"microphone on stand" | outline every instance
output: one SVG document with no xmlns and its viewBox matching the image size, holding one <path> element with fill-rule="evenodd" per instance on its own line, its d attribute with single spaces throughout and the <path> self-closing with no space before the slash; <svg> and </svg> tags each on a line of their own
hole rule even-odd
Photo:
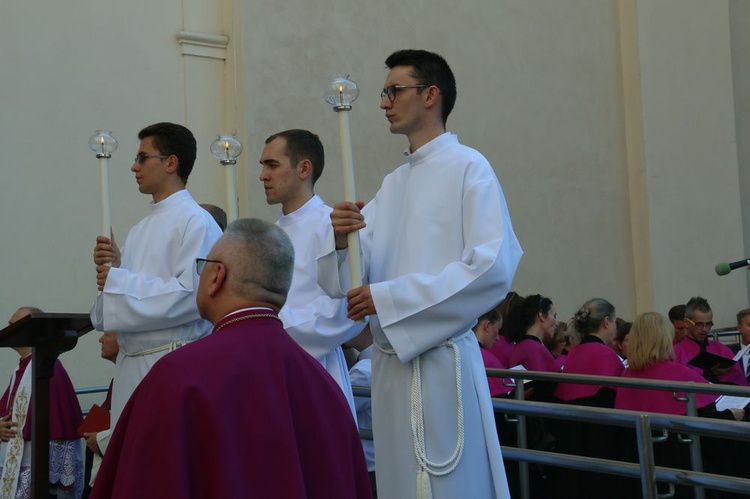
<svg viewBox="0 0 750 499">
<path fill-rule="evenodd" d="M 746 259 L 730 263 L 722 262 L 715 265 L 715 271 L 717 275 L 722 276 L 729 274 L 733 270 L 740 268 L 750 266 L 750 258 Z"/>
</svg>

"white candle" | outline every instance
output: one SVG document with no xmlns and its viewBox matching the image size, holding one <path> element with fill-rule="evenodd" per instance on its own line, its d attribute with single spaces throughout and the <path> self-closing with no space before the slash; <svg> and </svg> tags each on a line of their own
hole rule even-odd
<svg viewBox="0 0 750 499">
<path fill-rule="evenodd" d="M 352 154 L 349 114 L 348 110 L 342 110 L 338 112 L 342 162 L 342 177 L 344 185 L 344 200 L 350 202 L 356 202 Z M 360 242 L 358 230 L 348 234 L 347 238 L 349 254 L 351 285 L 352 289 L 362 286 L 362 272 Z"/>
<path fill-rule="evenodd" d="M 226 196 L 227 194 L 227 205 L 229 212 L 229 222 L 235 221 L 238 217 L 238 201 L 235 176 L 235 164 L 228 164 L 224 166 Z"/>
</svg>

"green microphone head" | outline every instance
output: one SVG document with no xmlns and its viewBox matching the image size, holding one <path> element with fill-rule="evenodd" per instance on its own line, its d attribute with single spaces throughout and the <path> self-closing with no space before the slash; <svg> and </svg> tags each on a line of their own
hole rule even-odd
<svg viewBox="0 0 750 499">
<path fill-rule="evenodd" d="M 721 263 L 716 264 L 715 269 L 716 274 L 720 276 L 723 276 L 729 274 L 732 270 L 729 264 L 725 262 L 721 262 Z"/>
</svg>

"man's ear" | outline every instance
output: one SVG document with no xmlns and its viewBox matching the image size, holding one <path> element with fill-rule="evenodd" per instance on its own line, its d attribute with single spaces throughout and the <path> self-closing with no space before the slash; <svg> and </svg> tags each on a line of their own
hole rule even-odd
<svg viewBox="0 0 750 499">
<path fill-rule="evenodd" d="M 166 167 L 166 171 L 169 173 L 176 173 L 178 169 L 179 164 L 179 160 L 176 155 L 170 155 L 167 159 Z"/>
<path fill-rule="evenodd" d="M 425 108 L 431 108 L 439 104 L 441 101 L 440 99 L 441 93 L 438 87 L 433 85 L 424 90 L 425 100 Z"/>
<path fill-rule="evenodd" d="M 297 166 L 298 173 L 300 180 L 305 180 L 311 177 L 313 170 L 311 161 L 308 159 L 303 159 Z"/>
<path fill-rule="evenodd" d="M 216 270 L 210 275 L 210 283 L 208 293 L 210 297 L 214 297 L 220 292 L 224 285 L 226 280 L 226 268 L 223 263 L 216 263 L 215 266 Z"/>
</svg>

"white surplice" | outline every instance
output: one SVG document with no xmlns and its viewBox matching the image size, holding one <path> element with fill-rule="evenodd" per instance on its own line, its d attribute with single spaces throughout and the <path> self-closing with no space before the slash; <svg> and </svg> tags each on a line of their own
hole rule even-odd
<svg viewBox="0 0 750 499">
<path fill-rule="evenodd" d="M 288 234 L 295 251 L 294 273 L 286 302 L 279 314 L 286 330 L 298 345 L 319 361 L 341 387 L 351 408 L 356 422 L 356 412 L 346 360 L 340 345 L 358 335 L 364 325 L 347 319 L 346 300 L 330 298 L 317 283 L 316 261 L 327 246 L 328 238 L 333 236 L 330 216 L 331 208 L 325 205 L 319 196 L 315 195 L 298 209 L 287 215 L 280 214 L 276 223 Z"/>
<path fill-rule="evenodd" d="M 121 266 L 110 270 L 104 290 L 97 296 L 91 310 L 91 320 L 97 330 L 104 331 L 116 331 L 120 350 L 117 360 L 112 392 L 111 427 L 114 427 L 128 399 L 155 362 L 168 353 L 170 348 L 143 355 L 138 354 L 172 344 L 172 349 L 207 335 L 212 327 L 210 323 L 200 318 L 196 302 L 196 293 L 199 280 L 195 266 L 195 259 L 206 255 L 221 235 L 221 230 L 208 212 L 196 203 L 187 190 L 183 189 L 159 202 L 150 204 L 151 213 L 131 229 L 122 248 Z"/>
<path fill-rule="evenodd" d="M 360 231 L 365 280 L 369 283 L 377 314 L 369 319 L 376 347 L 373 359 L 373 419 L 376 453 L 378 493 L 390 498 L 411 498 L 417 495 L 419 431 L 412 432 L 412 421 L 423 418 L 426 459 L 435 463 L 447 461 L 458 447 L 462 453 L 455 469 L 445 475 L 430 473 L 429 483 L 434 499 L 462 497 L 505 498 L 509 495 L 487 382 L 479 347 L 470 330 L 480 315 L 499 303 L 508 290 L 523 252 L 513 231 L 505 199 L 496 176 L 486 159 L 473 149 L 460 145 L 456 136 L 446 132 L 406 157 L 408 162 L 387 176 L 375 198 L 362 210 L 367 226 Z M 329 251 L 317 261 L 320 284 L 335 297 L 342 287 L 348 287 L 348 258 L 345 252 L 335 252 L 333 237 L 329 238 Z M 462 431 L 458 421 L 456 353 L 460 354 L 460 389 L 464 422 Z M 412 384 L 417 366 L 421 372 L 421 397 L 412 395 Z M 421 398 L 423 410 L 411 408 Z M 442 347 L 452 337 L 457 339 Z"/>
</svg>

